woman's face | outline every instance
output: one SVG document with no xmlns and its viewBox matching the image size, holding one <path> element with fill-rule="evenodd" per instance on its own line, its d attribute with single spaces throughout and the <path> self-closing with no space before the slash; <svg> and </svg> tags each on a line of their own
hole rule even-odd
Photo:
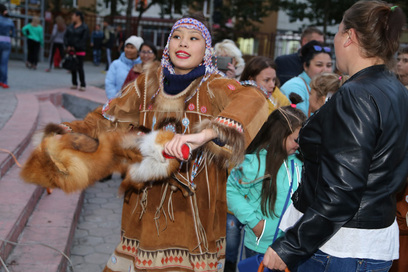
<svg viewBox="0 0 408 272">
<path fill-rule="evenodd" d="M 125 48 L 124 49 L 125 54 L 126 58 L 133 60 L 137 58 L 138 54 L 138 50 L 136 48 L 133 44 L 126 44 Z"/>
<path fill-rule="evenodd" d="M 310 97 L 309 98 L 309 102 L 310 112 L 313 113 L 319 109 L 320 107 L 324 105 L 326 97 L 325 96 L 321 96 L 319 97 L 317 93 L 314 89 L 311 89 Z"/>
<path fill-rule="evenodd" d="M 200 31 L 193 29 L 189 29 L 181 27 L 174 31 L 170 39 L 169 47 L 169 51 L 170 59 L 174 66 L 175 74 L 187 74 L 199 65 L 203 60 L 205 54 L 205 50 L 206 46 L 205 41 Z"/>
<path fill-rule="evenodd" d="M 342 21 L 339 26 L 338 31 L 336 34 L 334 38 L 334 46 L 336 58 L 336 65 L 337 69 L 343 73 L 348 74 L 347 70 L 345 66 L 345 57 L 347 56 L 344 52 L 344 44 L 348 38 L 348 34 L 344 32 L 344 25 Z"/>
<path fill-rule="evenodd" d="M 266 89 L 268 93 L 268 97 L 272 95 L 273 91 L 275 90 L 276 78 L 276 72 L 274 68 L 269 67 L 264 69 L 263 69 L 254 79 L 256 83 Z"/>
<path fill-rule="evenodd" d="M 329 54 L 325 53 L 317 53 L 319 54 L 315 54 L 308 67 L 304 63 L 304 69 L 310 78 L 312 78 L 319 74 L 326 72 L 332 72 L 332 61 Z"/>
<path fill-rule="evenodd" d="M 398 55 L 397 60 L 397 74 L 400 76 L 408 76 L 408 54 L 402 54 L 402 53 Z"/>
<path fill-rule="evenodd" d="M 298 140 L 299 133 L 300 129 L 300 127 L 287 137 L 283 144 L 285 149 L 286 150 L 288 155 L 294 154 L 299 147 Z"/>
<path fill-rule="evenodd" d="M 149 46 L 145 45 L 143 45 L 139 53 L 143 64 L 145 64 L 151 62 L 155 59 L 155 56 L 153 51 Z"/>
</svg>

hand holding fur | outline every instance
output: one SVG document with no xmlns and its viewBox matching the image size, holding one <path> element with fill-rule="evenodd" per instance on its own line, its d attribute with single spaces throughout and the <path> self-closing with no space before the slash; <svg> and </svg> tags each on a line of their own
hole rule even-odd
<svg viewBox="0 0 408 272">
<path fill-rule="evenodd" d="M 121 186 L 121 191 L 131 186 L 138 189 L 145 187 L 145 182 L 165 179 L 178 169 L 180 163 L 175 159 L 166 159 L 162 154 L 165 143 L 171 140 L 174 136 L 173 132 L 163 131 L 156 131 L 143 135 L 133 132 L 127 132 L 119 131 L 102 133 L 97 140 L 81 133 L 68 133 L 53 129 L 45 132 L 42 141 L 34 150 L 23 167 L 20 175 L 27 183 L 34 183 L 49 188 L 59 188 L 68 193 L 85 189 L 96 181 L 115 172 L 127 173 L 126 177 Z"/>
</svg>

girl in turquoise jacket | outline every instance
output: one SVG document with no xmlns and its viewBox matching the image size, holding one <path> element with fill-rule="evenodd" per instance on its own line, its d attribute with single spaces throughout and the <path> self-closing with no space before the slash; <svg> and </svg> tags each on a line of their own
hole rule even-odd
<svg viewBox="0 0 408 272">
<path fill-rule="evenodd" d="M 228 208 L 245 226 L 245 234 L 244 241 L 246 258 L 259 253 L 264 253 L 272 242 L 283 233 L 279 229 L 280 220 L 284 210 L 291 202 L 290 197 L 297 188 L 300 181 L 302 162 L 296 153 L 298 146 L 297 140 L 300 128 L 306 117 L 304 113 L 293 105 L 279 108 L 272 113 L 246 151 L 244 162 L 232 170 L 227 182 L 227 198 Z"/>
</svg>

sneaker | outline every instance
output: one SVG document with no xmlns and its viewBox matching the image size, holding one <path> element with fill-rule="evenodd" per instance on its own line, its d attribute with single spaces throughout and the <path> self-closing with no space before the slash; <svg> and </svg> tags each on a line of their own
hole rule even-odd
<svg viewBox="0 0 408 272">
<path fill-rule="evenodd" d="M 45 69 L 45 72 L 51 72 L 51 69 Z"/>
<path fill-rule="evenodd" d="M 79 91 L 85 91 L 86 89 L 86 87 L 81 87 L 83 86 L 79 87 Z"/>
<path fill-rule="evenodd" d="M 73 85 L 69 88 L 72 89 L 77 89 L 79 87 L 75 85 Z"/>
<path fill-rule="evenodd" d="M 8 85 L 4 83 L 0 83 L 0 86 L 3 88 L 9 88 L 9 85 Z"/>
</svg>

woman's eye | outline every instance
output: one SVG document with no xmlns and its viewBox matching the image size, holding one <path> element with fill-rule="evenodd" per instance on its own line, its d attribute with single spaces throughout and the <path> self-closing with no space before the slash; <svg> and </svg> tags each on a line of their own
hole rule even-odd
<svg viewBox="0 0 408 272">
<path fill-rule="evenodd" d="M 191 37 L 190 40 L 198 40 L 198 38 L 196 37 Z"/>
<path fill-rule="evenodd" d="M 176 39 L 180 39 L 180 36 L 178 35 L 173 35 L 173 37 L 171 38 Z"/>
</svg>

